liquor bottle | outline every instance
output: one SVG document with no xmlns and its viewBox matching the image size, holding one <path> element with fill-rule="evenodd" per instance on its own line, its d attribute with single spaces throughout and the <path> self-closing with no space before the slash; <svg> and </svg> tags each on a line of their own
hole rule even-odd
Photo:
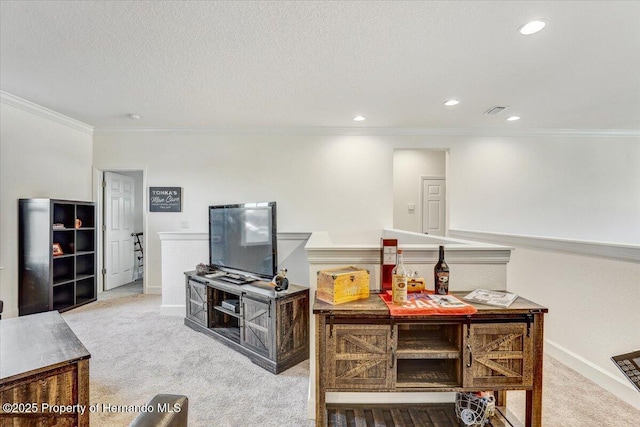
<svg viewBox="0 0 640 427">
<path fill-rule="evenodd" d="M 392 272 L 392 300 L 394 304 L 401 305 L 405 304 L 407 301 L 407 287 L 409 272 L 405 266 L 403 260 L 403 251 L 399 248 L 397 251 L 397 263 Z"/>
<path fill-rule="evenodd" d="M 444 259 L 444 246 L 439 246 L 439 259 L 438 263 L 434 266 L 434 290 L 436 294 L 444 295 L 448 294 L 449 282 L 449 268 L 447 264 Z"/>
</svg>

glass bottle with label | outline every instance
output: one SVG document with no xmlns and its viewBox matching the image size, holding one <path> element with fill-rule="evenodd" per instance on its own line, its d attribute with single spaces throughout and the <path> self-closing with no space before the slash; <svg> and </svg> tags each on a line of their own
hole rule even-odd
<svg viewBox="0 0 640 427">
<path fill-rule="evenodd" d="M 444 259 L 444 246 L 439 246 L 439 259 L 438 263 L 434 266 L 434 288 L 435 294 L 445 295 L 448 294 L 449 284 L 449 268 L 447 264 Z"/>
<path fill-rule="evenodd" d="M 392 272 L 392 300 L 394 304 L 402 305 L 407 302 L 407 288 L 408 278 L 410 274 L 407 268 L 405 267 L 403 259 L 403 251 L 400 249 L 397 250 L 397 263 Z"/>
</svg>

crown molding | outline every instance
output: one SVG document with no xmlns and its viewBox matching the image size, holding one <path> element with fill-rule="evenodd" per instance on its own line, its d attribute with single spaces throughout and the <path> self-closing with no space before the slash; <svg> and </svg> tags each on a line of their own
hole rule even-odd
<svg viewBox="0 0 640 427">
<path fill-rule="evenodd" d="M 0 102 L 20 109 L 63 125 L 90 135 L 94 135 L 94 127 L 39 105 L 32 102 L 0 90 Z"/>
<path fill-rule="evenodd" d="M 321 127 L 226 127 L 204 128 L 94 128 L 94 134 L 103 135 L 132 133 L 136 134 L 213 135 L 340 135 L 363 136 L 477 136 L 500 137 L 524 137 L 547 136 L 576 137 L 627 137 L 636 138 L 640 137 L 640 130 L 614 129 L 514 129 L 490 128 L 409 128 L 387 127 Z"/>
<path fill-rule="evenodd" d="M 516 137 L 552 136 L 567 137 L 621 137 L 640 138 L 640 129 L 529 129 L 497 128 L 432 128 L 410 127 L 349 127 L 321 126 L 293 127 L 222 127 L 200 128 L 97 128 L 24 99 L 0 90 L 0 102 L 4 103 L 91 135 L 128 134 L 209 135 L 338 135 L 361 136 L 439 136 Z"/>
</svg>

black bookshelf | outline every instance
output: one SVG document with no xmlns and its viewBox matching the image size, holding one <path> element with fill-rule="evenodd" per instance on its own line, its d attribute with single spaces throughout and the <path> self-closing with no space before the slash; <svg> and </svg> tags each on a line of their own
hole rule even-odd
<svg viewBox="0 0 640 427">
<path fill-rule="evenodd" d="M 19 199 L 19 316 L 54 310 L 65 311 L 96 300 L 97 294 L 96 208 L 93 202 L 52 199 Z M 53 245 L 59 245 L 59 254 L 54 254 Z"/>
</svg>

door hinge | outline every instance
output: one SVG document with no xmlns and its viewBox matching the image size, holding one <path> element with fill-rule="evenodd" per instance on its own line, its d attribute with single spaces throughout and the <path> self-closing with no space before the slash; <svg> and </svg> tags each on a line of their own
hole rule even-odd
<svg viewBox="0 0 640 427">
<path fill-rule="evenodd" d="M 106 181 L 103 180 L 102 183 L 102 187 L 105 188 L 106 188 Z"/>
<path fill-rule="evenodd" d="M 104 223 L 102 226 L 102 231 L 105 232 L 106 230 L 106 226 Z"/>
<path fill-rule="evenodd" d="M 106 270 L 104 267 L 102 270 L 102 274 L 105 275 L 106 275 Z"/>
</svg>

